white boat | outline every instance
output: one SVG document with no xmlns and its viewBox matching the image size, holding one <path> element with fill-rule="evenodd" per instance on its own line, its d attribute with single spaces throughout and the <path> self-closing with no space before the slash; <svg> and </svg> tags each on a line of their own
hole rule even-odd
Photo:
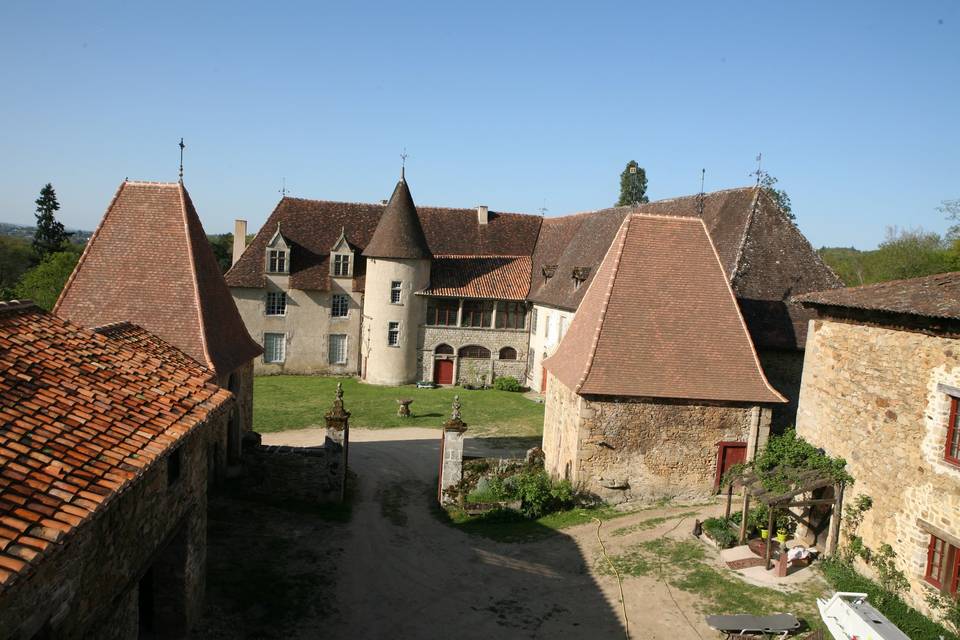
<svg viewBox="0 0 960 640">
<path fill-rule="evenodd" d="M 868 593 L 838 592 L 827 600 L 817 598 L 817 604 L 822 619 L 835 640 L 909 640 L 911 639 L 876 609 L 867 602 Z"/>
</svg>

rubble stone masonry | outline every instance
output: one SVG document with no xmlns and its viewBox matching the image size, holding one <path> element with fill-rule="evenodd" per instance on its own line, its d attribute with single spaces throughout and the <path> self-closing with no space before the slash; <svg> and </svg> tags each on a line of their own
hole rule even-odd
<svg viewBox="0 0 960 640">
<path fill-rule="evenodd" d="M 526 377 L 528 334 L 525 329 L 503 329 L 421 326 L 419 330 L 418 355 L 418 366 L 422 380 L 433 381 L 434 348 L 442 343 L 452 346 L 456 354 L 462 346 L 473 345 L 485 347 L 491 352 L 491 359 L 463 358 L 455 357 L 454 380 L 455 384 L 491 384 L 495 377 L 514 376 L 522 385 Z M 513 347 L 517 353 L 517 360 L 499 360 L 499 350 L 504 347 Z"/>
<path fill-rule="evenodd" d="M 769 432 L 770 410 L 750 405 L 696 401 L 579 396 L 549 373 L 543 444 L 546 468 L 553 476 L 568 479 L 581 488 L 612 502 L 636 501 L 645 502 L 665 497 L 691 499 L 713 494 L 719 442 L 739 441 L 748 443 L 747 459 L 765 444 Z"/>
<path fill-rule="evenodd" d="M 810 321 L 797 424 L 798 434 L 833 455 L 843 457 L 856 483 L 843 498 L 848 505 L 859 493 L 871 496 L 873 503 L 858 532 L 873 550 L 888 542 L 897 554 L 897 566 L 906 573 L 911 585 L 908 601 L 918 609 L 927 610 L 924 600 L 931 587 L 923 580 L 931 531 L 960 537 L 960 468 L 943 460 L 951 393 L 960 389 L 960 340 L 911 331 L 823 319 Z"/>
<path fill-rule="evenodd" d="M 225 453 L 222 447 L 232 403 L 225 403 L 142 475 L 53 548 L 35 570 L 9 585 L 0 595 L 0 638 L 137 638 L 140 617 L 138 594 L 147 580 L 152 591 L 154 631 L 158 637 L 181 637 L 201 612 L 205 581 L 207 501 L 208 475 L 213 467 L 224 464 Z M 179 450 L 179 474 L 172 484 L 168 472 L 169 460 Z"/>
</svg>

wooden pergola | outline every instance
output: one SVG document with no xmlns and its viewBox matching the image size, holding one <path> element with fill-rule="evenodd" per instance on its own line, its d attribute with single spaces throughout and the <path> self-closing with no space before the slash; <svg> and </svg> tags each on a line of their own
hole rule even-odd
<svg viewBox="0 0 960 640">
<path fill-rule="evenodd" d="M 765 552 L 765 567 L 769 570 L 771 566 L 772 542 L 774 535 L 777 511 L 798 507 L 807 507 L 821 505 L 833 505 L 829 525 L 827 544 L 825 551 L 828 556 L 835 553 L 838 546 L 844 484 L 823 470 L 811 470 L 792 467 L 777 466 L 759 476 L 755 470 L 747 470 L 735 481 L 728 482 L 725 516 L 728 520 L 730 515 L 734 482 L 739 482 L 744 489 L 739 536 L 739 544 L 744 544 L 746 540 L 749 509 L 751 500 L 756 500 L 768 507 L 768 533 Z M 830 498 L 814 499 L 795 499 L 799 496 L 829 486 L 834 486 L 834 496 Z M 764 481 L 775 477 L 791 487 L 781 492 L 768 490 L 764 485 Z"/>
</svg>

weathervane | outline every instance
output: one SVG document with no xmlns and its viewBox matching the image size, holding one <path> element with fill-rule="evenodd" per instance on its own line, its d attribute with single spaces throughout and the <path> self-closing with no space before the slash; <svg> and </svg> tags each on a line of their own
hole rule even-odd
<svg viewBox="0 0 960 640">
<path fill-rule="evenodd" d="M 701 171 L 701 181 L 699 197 L 699 214 L 701 218 L 703 217 L 704 207 L 705 194 L 704 190 L 705 172 L 705 167 Z"/>
<path fill-rule="evenodd" d="M 285 185 L 285 177 L 283 177 L 282 180 L 282 187 L 280 191 L 279 191 L 281 194 L 284 198 L 287 192 Z"/>
<path fill-rule="evenodd" d="M 400 155 L 402 161 L 401 172 L 401 179 L 404 180 L 405 178 L 405 162 L 408 156 L 406 152 L 406 148 L 404 146 L 403 151 Z"/>
<path fill-rule="evenodd" d="M 759 187 L 762 178 L 764 174 L 762 170 L 762 153 L 759 153 L 756 158 L 757 166 L 756 171 L 747 175 L 756 175 L 756 185 Z"/>
<path fill-rule="evenodd" d="M 545 217 L 546 212 L 549 210 L 546 206 L 545 202 L 545 198 L 542 205 L 538 210 L 540 213 L 541 217 Z"/>
<path fill-rule="evenodd" d="M 185 146 L 182 136 L 179 144 L 180 152 L 180 156 L 179 177 L 182 182 L 183 174 L 183 154 Z"/>
</svg>

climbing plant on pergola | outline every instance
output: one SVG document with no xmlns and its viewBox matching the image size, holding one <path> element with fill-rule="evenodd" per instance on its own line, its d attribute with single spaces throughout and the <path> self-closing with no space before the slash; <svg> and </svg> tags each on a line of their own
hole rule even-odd
<svg viewBox="0 0 960 640">
<path fill-rule="evenodd" d="M 743 501 L 739 537 L 740 544 L 745 543 L 749 510 L 751 501 L 762 503 L 768 508 L 768 534 L 765 553 L 765 567 L 770 568 L 773 534 L 777 511 L 821 505 L 832 505 L 826 550 L 827 555 L 835 553 L 839 542 L 839 533 L 844 487 L 853 483 L 853 478 L 845 471 L 845 460 L 827 456 L 823 451 L 814 447 L 791 431 L 771 439 L 763 451 L 751 462 L 737 465 L 725 474 L 724 483 L 727 487 L 726 519 L 730 516 L 733 484 L 740 484 L 743 488 Z M 833 498 L 812 498 L 804 495 L 829 486 L 834 488 Z"/>
</svg>

